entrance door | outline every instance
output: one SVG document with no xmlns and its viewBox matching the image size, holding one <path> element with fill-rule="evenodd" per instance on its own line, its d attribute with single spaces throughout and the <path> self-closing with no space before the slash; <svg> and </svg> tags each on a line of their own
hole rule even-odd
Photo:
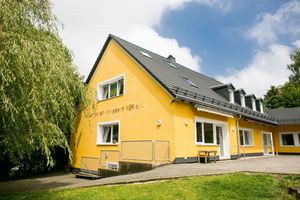
<svg viewBox="0 0 300 200">
<path fill-rule="evenodd" d="M 274 150 L 272 137 L 272 133 L 270 132 L 263 132 L 262 136 L 263 138 L 263 145 L 264 155 L 274 155 Z"/>
<path fill-rule="evenodd" d="M 228 137 L 227 130 L 223 127 L 225 126 L 216 125 L 215 127 L 216 131 L 217 143 L 219 146 L 219 153 L 220 159 L 226 159 L 230 157 L 229 152 Z"/>
</svg>

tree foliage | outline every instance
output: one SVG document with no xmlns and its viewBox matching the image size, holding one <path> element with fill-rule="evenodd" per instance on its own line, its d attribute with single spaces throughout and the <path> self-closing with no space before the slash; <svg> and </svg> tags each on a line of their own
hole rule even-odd
<svg viewBox="0 0 300 200">
<path fill-rule="evenodd" d="M 266 94 L 264 99 L 264 103 L 266 107 L 272 109 L 279 108 L 300 107 L 300 49 L 296 49 L 294 53 L 290 56 L 293 63 L 287 66 L 291 73 L 290 78 L 289 76 L 289 81 L 282 86 L 271 86 L 271 87 Z"/>
<path fill-rule="evenodd" d="M 69 136 L 74 130 L 74 125 L 79 112 L 79 104 L 84 100 L 85 94 L 85 87 L 76 69 L 72 64 L 72 57 L 70 51 L 64 46 L 57 33 L 55 17 L 51 14 L 51 6 L 48 0 L 0 0 L 0 117 L 0 149 L 5 151 L 0 153 L 6 156 L 16 164 L 25 159 L 30 159 L 34 152 L 40 152 L 51 166 L 53 163 L 52 153 L 56 147 L 60 147 L 70 152 L 68 141 Z"/>
<path fill-rule="evenodd" d="M 293 83 L 300 85 L 300 49 L 296 49 L 294 53 L 293 54 L 292 53 L 290 57 L 293 62 L 292 64 L 288 65 L 288 69 L 292 72 L 291 77 L 290 75 L 289 80 L 292 84 Z"/>
</svg>

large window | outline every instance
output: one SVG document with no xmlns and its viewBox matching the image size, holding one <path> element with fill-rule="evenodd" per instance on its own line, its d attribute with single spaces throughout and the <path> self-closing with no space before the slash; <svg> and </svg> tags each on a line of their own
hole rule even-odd
<svg viewBox="0 0 300 200">
<path fill-rule="evenodd" d="M 197 121 L 196 124 L 196 142 L 197 144 L 201 144 L 216 145 L 220 143 L 221 142 L 217 141 L 220 138 L 217 138 L 217 132 L 223 130 L 221 130 L 223 126 L 218 124 L 219 123 L 213 123 L 202 121 Z"/>
<path fill-rule="evenodd" d="M 280 133 L 280 138 L 281 146 L 300 146 L 300 133 Z"/>
<path fill-rule="evenodd" d="M 98 144 L 118 144 L 119 142 L 119 130 L 120 132 L 119 126 L 119 122 L 115 121 L 117 122 L 113 122 L 103 123 L 98 124 L 97 145 Z"/>
<path fill-rule="evenodd" d="M 124 91 L 124 75 L 123 75 L 121 76 L 120 76 L 111 80 L 103 82 L 99 84 L 98 83 L 97 94 L 98 100 L 102 100 L 118 96 L 123 95 Z"/>
<path fill-rule="evenodd" d="M 255 145 L 253 143 L 253 137 L 252 130 L 246 129 L 241 129 L 239 130 L 240 140 L 240 145 L 245 146 L 251 146 Z"/>
</svg>

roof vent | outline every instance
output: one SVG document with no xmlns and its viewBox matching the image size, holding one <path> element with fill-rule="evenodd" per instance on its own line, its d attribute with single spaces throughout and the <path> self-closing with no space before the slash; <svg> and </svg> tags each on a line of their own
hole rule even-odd
<svg viewBox="0 0 300 200">
<path fill-rule="evenodd" d="M 168 58 L 171 62 L 175 63 L 176 61 L 175 57 L 174 57 L 171 55 L 169 55 Z"/>
</svg>

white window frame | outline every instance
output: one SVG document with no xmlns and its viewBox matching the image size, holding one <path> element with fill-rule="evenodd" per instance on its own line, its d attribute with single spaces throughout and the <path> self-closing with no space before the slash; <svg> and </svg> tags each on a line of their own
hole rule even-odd
<svg viewBox="0 0 300 200">
<path fill-rule="evenodd" d="M 195 144 L 198 145 L 214 146 L 218 146 L 217 142 L 216 131 L 216 126 L 220 126 L 224 127 L 224 131 L 226 131 L 227 127 L 226 126 L 228 125 L 227 122 L 226 122 L 204 118 L 195 117 L 195 125 L 194 123 L 195 129 Z M 213 124 L 213 143 L 205 143 L 204 140 L 204 123 L 208 123 Z M 198 122 L 202 123 L 202 142 L 197 142 L 197 122 L 200 123 Z"/>
<path fill-rule="evenodd" d="M 234 91 L 231 89 L 227 90 L 229 91 L 229 99 L 230 103 L 233 103 L 233 105 L 235 101 L 234 98 Z"/>
<path fill-rule="evenodd" d="M 121 125 L 120 120 L 116 120 L 114 121 L 110 121 L 97 123 L 97 132 L 96 141 L 96 145 L 119 145 L 120 143 L 120 135 Z M 118 124 L 118 141 L 117 143 L 113 143 L 113 141 L 111 137 L 111 141 L 110 143 L 106 143 L 102 142 L 102 141 L 103 128 L 102 127 L 106 125 L 114 125 Z M 112 137 L 113 137 L 112 133 L 111 136 Z"/>
<path fill-rule="evenodd" d="M 298 134 L 300 134 L 300 130 L 299 132 L 280 132 L 279 134 L 280 146 L 283 147 L 298 147 L 300 146 L 300 142 Z M 293 136 L 294 141 L 294 145 L 284 145 L 282 139 L 282 135 L 286 135 L 287 134 L 292 134 Z"/>
<path fill-rule="evenodd" d="M 97 84 L 97 100 L 100 101 L 109 99 L 117 97 L 122 96 L 125 94 L 125 74 L 121 74 L 108 80 L 106 80 Z M 123 94 L 119 94 L 119 84 L 117 84 L 117 95 L 112 97 L 110 97 L 110 84 L 117 82 L 123 79 Z M 106 86 L 104 85 L 109 85 L 108 90 L 108 98 L 103 98 L 103 86 Z"/>
<path fill-rule="evenodd" d="M 252 108 L 255 112 L 257 110 L 256 107 L 256 102 L 254 98 L 251 99 L 252 103 Z"/>
<path fill-rule="evenodd" d="M 263 113 L 264 113 L 263 103 L 260 101 L 260 112 Z"/>
<path fill-rule="evenodd" d="M 247 147 L 251 147 L 255 146 L 254 142 L 254 138 L 253 129 L 245 128 L 241 128 L 243 127 L 239 128 L 239 131 L 243 131 L 242 134 L 243 132 L 243 144 L 244 142 L 243 146 L 241 143 L 240 146 Z M 250 132 L 252 144 L 246 145 L 245 144 L 245 140 L 244 133 L 245 135 L 244 131 L 249 131 Z M 240 132 L 239 134 L 239 144 L 240 142 Z"/>
<path fill-rule="evenodd" d="M 241 104 L 242 107 L 246 107 L 245 100 L 245 95 L 244 94 L 240 94 Z"/>
</svg>

